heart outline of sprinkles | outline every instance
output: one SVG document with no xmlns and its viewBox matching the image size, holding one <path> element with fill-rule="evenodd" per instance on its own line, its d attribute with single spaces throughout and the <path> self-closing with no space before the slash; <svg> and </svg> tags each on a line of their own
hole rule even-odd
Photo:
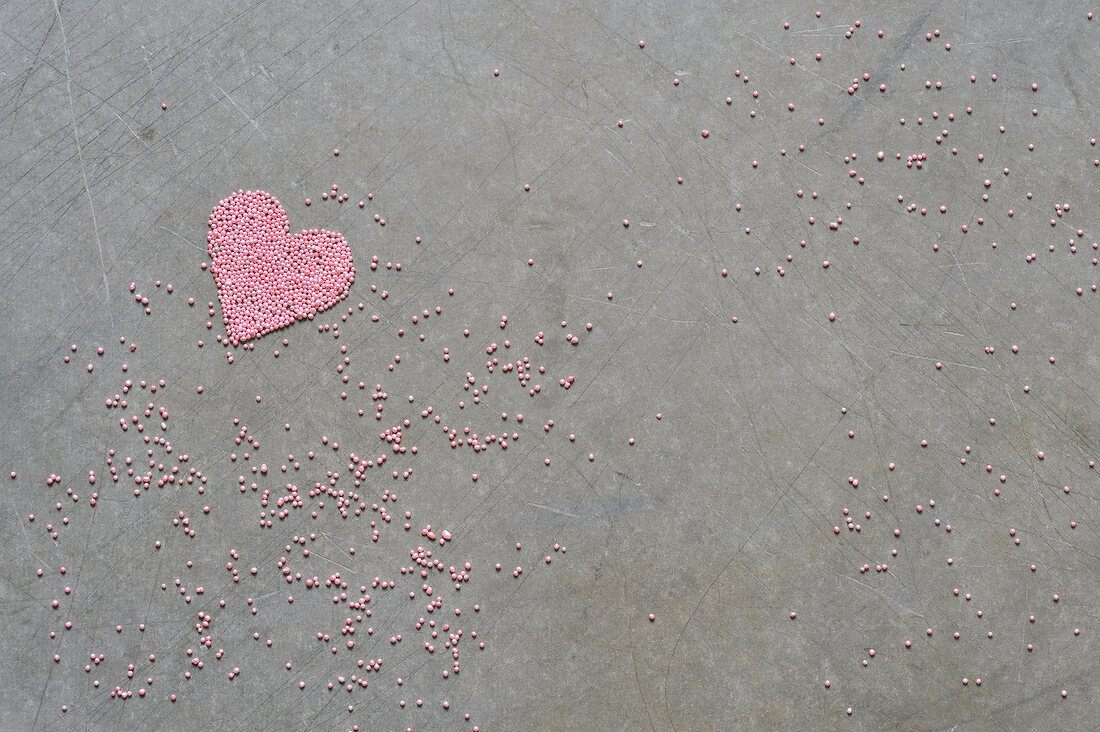
<svg viewBox="0 0 1100 732">
<path fill-rule="evenodd" d="M 262 336 L 327 309 L 346 297 L 356 277 L 350 248 L 343 234 L 323 229 L 305 229 L 291 236 L 287 214 L 280 201 L 267 192 L 239 190 L 213 208 L 209 219 L 208 250 L 227 334 L 234 345 Z"/>
</svg>

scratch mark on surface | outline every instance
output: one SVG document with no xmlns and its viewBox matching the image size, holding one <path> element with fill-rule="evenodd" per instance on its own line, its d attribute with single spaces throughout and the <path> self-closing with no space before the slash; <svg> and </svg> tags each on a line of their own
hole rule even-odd
<svg viewBox="0 0 1100 732">
<path fill-rule="evenodd" d="M 249 121 L 249 122 L 266 141 L 268 140 L 267 136 L 259 126 L 257 122 L 243 110 L 221 86 L 214 82 L 214 86 L 221 92 L 237 111 Z"/>
<path fill-rule="evenodd" d="M 127 129 L 137 140 L 147 147 L 149 147 L 147 143 L 141 138 L 117 112 L 114 112 L 116 117 Z"/>
<path fill-rule="evenodd" d="M 206 251 L 188 239 L 177 232 L 167 227 L 163 226 L 158 226 L 158 228 L 168 232 L 174 235 L 201 252 L 205 255 Z"/>
<path fill-rule="evenodd" d="M 892 354 L 930 361 L 935 360 L 934 358 L 890 349 L 883 349 Z M 944 361 L 940 361 L 940 362 L 948 365 L 957 366 L 969 369 L 982 371 L 985 372 L 989 370 L 984 367 L 974 366 L 958 362 Z"/>
<path fill-rule="evenodd" d="M 528 502 L 529 506 L 535 507 L 561 515 L 578 519 L 582 518 L 578 515 L 560 510 L 538 503 Z"/>
<path fill-rule="evenodd" d="M 105 264 L 101 239 L 96 218 L 94 203 L 90 189 L 85 162 L 80 141 L 72 89 L 72 83 L 70 59 L 70 51 L 62 19 L 60 8 L 57 0 L 53 0 L 54 9 L 57 16 L 65 58 L 65 68 L 70 111 L 72 119 L 74 136 L 81 168 L 83 183 L 89 202 L 94 232 L 97 245 L 106 298 L 109 313 L 111 301 L 108 279 Z"/>
<path fill-rule="evenodd" d="M 924 615 L 909 608 L 894 600 L 881 591 L 852 577 L 846 577 L 850 580 L 861 586 L 866 588 L 879 595 L 889 603 L 916 617 L 924 618 Z"/>
</svg>

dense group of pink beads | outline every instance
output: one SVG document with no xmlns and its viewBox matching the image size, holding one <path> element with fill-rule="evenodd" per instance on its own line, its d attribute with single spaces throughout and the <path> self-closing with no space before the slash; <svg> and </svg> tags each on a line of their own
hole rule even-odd
<svg viewBox="0 0 1100 732">
<path fill-rule="evenodd" d="M 283 327 L 332 306 L 347 295 L 355 274 L 350 248 L 342 234 L 321 229 L 309 229 L 290 236 L 286 212 L 279 200 L 264 191 L 239 191 L 222 201 L 212 210 L 209 221 L 208 248 L 228 336 L 235 343 L 246 341 Z"/>
</svg>

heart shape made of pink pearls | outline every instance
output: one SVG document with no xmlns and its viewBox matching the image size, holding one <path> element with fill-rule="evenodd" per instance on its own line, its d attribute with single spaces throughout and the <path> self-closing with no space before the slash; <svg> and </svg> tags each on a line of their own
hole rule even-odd
<svg viewBox="0 0 1100 732">
<path fill-rule="evenodd" d="M 235 344 L 253 339 L 329 308 L 344 298 L 356 276 L 350 248 L 342 234 L 321 229 L 310 229 L 291 235 L 287 215 L 280 201 L 265 191 L 238 191 L 213 208 L 209 219 L 208 250 L 212 261 L 211 270 L 214 277 L 228 337 Z"/>
</svg>

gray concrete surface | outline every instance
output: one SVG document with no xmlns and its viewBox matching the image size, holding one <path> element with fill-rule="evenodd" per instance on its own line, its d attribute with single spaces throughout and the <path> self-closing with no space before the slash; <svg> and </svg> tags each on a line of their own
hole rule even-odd
<svg viewBox="0 0 1100 732">
<path fill-rule="evenodd" d="M 1100 26 L 1080 3 L 566 3 L 139 3 L 67 1 L 0 6 L 0 297 L 3 301 L 0 526 L 7 539 L 0 577 L 6 640 L 0 652 L 0 729 L 919 729 L 1096 729 L 1100 724 L 1098 613 L 1100 410 L 1097 241 Z M 285 201 L 292 229 L 326 226 L 348 236 L 359 272 L 347 303 L 232 352 L 215 342 L 221 317 L 204 250 L 210 207 L 237 189 L 266 189 Z M 408 418 L 402 445 L 419 447 L 368 471 L 358 492 L 368 509 L 345 519 L 315 498 L 261 529 L 261 491 L 325 483 L 333 470 L 350 492 L 349 454 L 376 457 L 391 450 L 378 433 Z M 208 483 L 153 485 L 136 497 L 121 458 L 149 468 L 141 434 L 118 426 L 133 414 L 174 447 L 153 446 L 156 463 L 201 471 Z M 447 573 L 401 575 L 426 523 L 455 537 L 434 556 L 471 574 L 457 592 Z M 333 574 L 373 595 L 365 618 L 303 581 Z M 441 425 L 494 434 L 508 411 L 509 449 L 451 449 Z M 486 372 L 486 345 L 510 339 L 494 356 L 546 368 L 523 388 L 512 373 Z M 443 678 L 452 658 L 419 617 L 462 628 L 461 673 Z M 261 445 L 233 462 L 237 417 Z M 477 405 L 462 387 L 467 370 L 490 388 Z M 140 413 L 148 402 L 169 410 L 166 431 Z M 369 507 L 394 490 L 388 525 Z M 373 385 L 388 393 L 382 420 L 374 420 Z M 303 580 L 287 585 L 278 562 L 284 555 Z M 167 385 L 122 393 L 124 379 Z M 428 616 L 425 580 L 444 604 Z M 334 182 L 350 202 L 321 201 Z M 106 461 L 112 448 L 122 480 L 112 483 Z M 365 673 L 355 662 L 382 658 L 380 671 Z M 368 687 L 342 688 L 357 673 Z"/>
</svg>

